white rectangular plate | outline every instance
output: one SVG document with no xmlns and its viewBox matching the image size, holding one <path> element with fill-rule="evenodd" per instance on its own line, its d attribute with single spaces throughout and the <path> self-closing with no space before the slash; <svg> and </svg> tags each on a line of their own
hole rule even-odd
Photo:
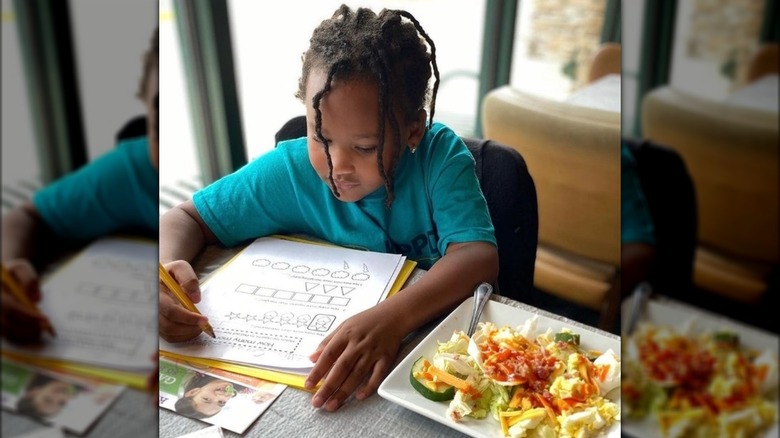
<svg viewBox="0 0 780 438">
<path fill-rule="evenodd" d="M 699 334 L 725 329 L 738 333 L 742 344 L 748 347 L 759 350 L 769 349 L 778 355 L 778 336 L 738 322 L 719 315 L 702 310 L 680 302 L 664 298 L 660 300 L 652 299 L 648 301 L 640 321 L 649 322 L 660 325 L 667 325 L 681 331 L 693 320 L 692 333 Z M 641 421 L 631 421 L 626 418 L 623 422 L 623 431 L 633 437 L 642 438 L 662 438 L 656 418 L 648 417 Z M 628 315 L 631 303 L 630 296 L 622 303 L 622 316 Z M 761 438 L 778 438 L 778 432 L 777 424 Z"/>
<path fill-rule="evenodd" d="M 409 378 L 411 368 L 415 360 L 421 356 L 432 358 L 436 351 L 439 341 L 447 341 L 455 330 L 467 330 L 472 312 L 473 297 L 465 301 L 437 326 L 388 376 L 378 388 L 379 396 L 468 435 L 480 438 L 502 438 L 500 424 L 490 416 L 480 420 L 465 417 L 460 423 L 450 420 L 446 413 L 448 402 L 436 402 L 426 399 L 412 388 Z M 550 327 L 555 333 L 565 326 L 581 334 L 581 344 L 585 349 L 603 351 L 610 348 L 620 356 L 620 340 L 607 337 L 594 331 L 588 332 L 586 328 L 570 325 L 558 320 L 493 301 L 488 301 L 480 321 L 490 321 L 498 326 L 509 325 L 514 327 L 522 326 L 527 319 L 537 316 L 537 333 L 542 333 Z M 604 436 L 611 438 L 618 438 L 620 434 L 620 423 L 615 423 Z M 615 389 L 609 394 L 609 398 L 619 403 L 619 389 Z"/>
</svg>

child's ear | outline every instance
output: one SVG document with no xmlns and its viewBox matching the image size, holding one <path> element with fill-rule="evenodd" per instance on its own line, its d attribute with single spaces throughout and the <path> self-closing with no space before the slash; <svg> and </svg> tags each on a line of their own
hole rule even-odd
<svg viewBox="0 0 780 438">
<path fill-rule="evenodd" d="M 418 146 L 422 139 L 426 131 L 427 112 L 424 110 L 420 110 L 417 114 L 415 119 L 409 123 L 409 132 L 407 140 L 407 144 L 414 149 Z"/>
<path fill-rule="evenodd" d="M 189 390 L 184 393 L 184 397 L 191 397 L 195 395 L 199 392 L 200 392 L 201 387 L 197 387 Z"/>
</svg>

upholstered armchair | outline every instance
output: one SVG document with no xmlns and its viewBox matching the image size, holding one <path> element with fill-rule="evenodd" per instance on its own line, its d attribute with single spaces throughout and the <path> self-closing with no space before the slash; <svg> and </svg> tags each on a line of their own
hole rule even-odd
<svg viewBox="0 0 780 438">
<path fill-rule="evenodd" d="M 620 300 L 619 276 L 620 272 L 620 113 L 550 100 L 505 85 L 489 92 L 483 102 L 483 127 L 485 136 L 517 149 L 526 161 L 537 190 L 539 217 L 539 238 L 533 283 L 537 289 L 599 312 L 600 316 L 599 326 L 604 329 L 613 329 Z"/>
</svg>

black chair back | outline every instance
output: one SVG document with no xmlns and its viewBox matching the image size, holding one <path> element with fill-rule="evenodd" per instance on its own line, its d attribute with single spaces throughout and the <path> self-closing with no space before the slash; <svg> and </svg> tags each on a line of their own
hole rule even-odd
<svg viewBox="0 0 780 438">
<path fill-rule="evenodd" d="M 680 154 L 669 147 L 647 140 L 640 141 L 627 139 L 626 141 L 635 158 L 640 183 L 646 198 L 655 230 L 656 246 L 655 265 L 649 280 L 656 292 L 669 296 L 683 297 L 691 292 L 693 285 L 693 272 L 694 256 L 697 239 L 697 206 L 694 185 L 686 166 Z"/>
<path fill-rule="evenodd" d="M 124 140 L 144 136 L 147 134 L 147 120 L 145 115 L 139 115 L 127 121 L 117 132 L 115 136 L 116 144 Z"/>
</svg>

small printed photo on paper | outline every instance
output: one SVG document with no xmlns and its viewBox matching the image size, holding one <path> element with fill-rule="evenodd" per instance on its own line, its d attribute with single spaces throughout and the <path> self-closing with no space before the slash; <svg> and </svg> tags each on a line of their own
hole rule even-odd
<svg viewBox="0 0 780 438">
<path fill-rule="evenodd" d="M 172 359 L 162 358 L 160 362 L 159 388 L 159 406 L 182 415 L 203 421 L 237 433 L 243 433 L 268 407 L 284 389 L 286 385 L 270 382 L 254 377 L 241 375 L 212 367 L 206 367 Z"/>
<path fill-rule="evenodd" d="M 123 390 L 123 386 L 104 383 L 99 381 L 47 370 L 16 362 L 2 358 L 2 408 L 26 416 L 45 424 L 60 427 L 79 434 L 87 430 L 93 422 L 103 414 Z"/>
</svg>

